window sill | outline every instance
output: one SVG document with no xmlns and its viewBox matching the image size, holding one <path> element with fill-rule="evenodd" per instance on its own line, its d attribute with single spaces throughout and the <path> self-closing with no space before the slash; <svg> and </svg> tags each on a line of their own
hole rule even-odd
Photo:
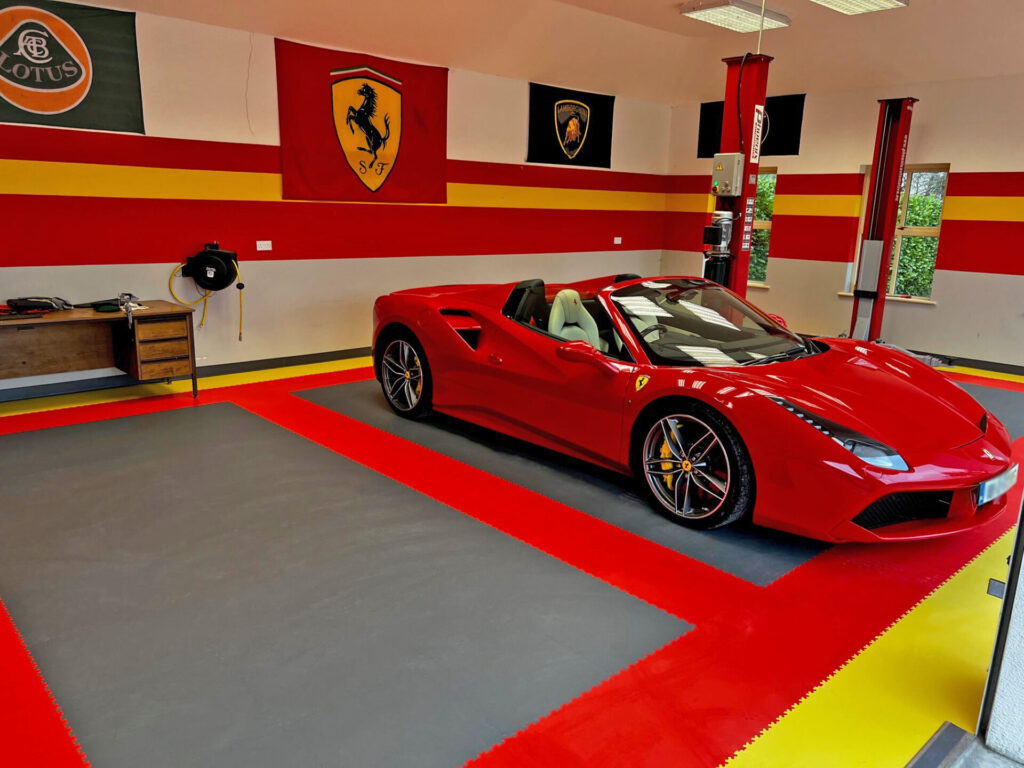
<svg viewBox="0 0 1024 768">
<path fill-rule="evenodd" d="M 896 296 L 886 295 L 886 301 L 891 301 L 924 305 L 937 306 L 937 303 L 933 300 L 924 298 Z M 843 297 L 853 298 L 853 292 L 841 291 L 836 295 Z"/>
<path fill-rule="evenodd" d="M 770 285 L 766 283 L 757 281 L 747 281 L 747 288 L 753 288 L 763 290 L 770 290 Z"/>
</svg>

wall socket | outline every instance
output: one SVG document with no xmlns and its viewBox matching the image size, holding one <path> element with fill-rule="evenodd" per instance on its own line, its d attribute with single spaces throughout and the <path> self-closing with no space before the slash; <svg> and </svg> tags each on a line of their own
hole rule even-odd
<svg viewBox="0 0 1024 768">
<path fill-rule="evenodd" d="M 272 240 L 256 240 L 256 251 L 272 251 Z"/>
<path fill-rule="evenodd" d="M 621 245 L 622 243 L 622 237 L 620 236 L 615 236 L 613 239 L 613 244 L 617 245 Z"/>
</svg>

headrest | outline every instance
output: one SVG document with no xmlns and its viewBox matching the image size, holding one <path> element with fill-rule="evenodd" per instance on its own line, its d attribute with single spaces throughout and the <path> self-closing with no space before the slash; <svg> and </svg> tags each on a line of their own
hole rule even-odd
<svg viewBox="0 0 1024 768">
<path fill-rule="evenodd" d="M 579 294 L 576 290 L 570 289 L 562 289 L 555 297 L 552 309 L 560 306 L 565 324 L 579 324 L 581 313 L 586 311 L 583 307 Z"/>
</svg>

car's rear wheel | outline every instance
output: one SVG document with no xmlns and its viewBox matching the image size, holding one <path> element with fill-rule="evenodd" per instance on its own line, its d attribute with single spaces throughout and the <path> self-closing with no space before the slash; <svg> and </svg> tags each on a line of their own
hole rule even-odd
<svg viewBox="0 0 1024 768">
<path fill-rule="evenodd" d="M 652 501 L 669 519 L 691 528 L 710 529 L 730 524 L 748 515 L 752 508 L 754 497 L 754 474 L 749 456 L 735 428 L 711 408 L 695 403 L 656 413 L 647 421 L 642 440 L 638 442 L 634 466 Z"/>
<path fill-rule="evenodd" d="M 424 350 L 412 333 L 400 333 L 387 342 L 380 359 L 380 382 L 385 398 L 390 406 L 398 415 L 412 419 L 422 418 L 431 411 L 432 384 L 430 370 Z"/>
</svg>

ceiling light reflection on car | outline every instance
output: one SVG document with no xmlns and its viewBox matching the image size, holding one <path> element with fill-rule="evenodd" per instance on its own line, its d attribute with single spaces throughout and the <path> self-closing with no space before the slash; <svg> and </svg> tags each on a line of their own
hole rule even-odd
<svg viewBox="0 0 1024 768">
<path fill-rule="evenodd" d="M 633 296 L 629 297 L 616 297 L 615 301 L 621 305 L 627 312 L 636 316 L 667 317 L 672 317 L 671 313 L 660 307 L 648 298 L 644 296 Z"/>
<path fill-rule="evenodd" d="M 737 326 L 728 320 L 718 312 L 708 307 L 688 302 L 681 302 L 677 305 L 685 308 L 706 322 L 727 327 L 736 330 L 740 330 Z"/>
<path fill-rule="evenodd" d="M 707 366 L 732 366 L 737 364 L 736 360 L 720 350 L 710 347 L 676 345 L 677 349 L 683 352 L 690 357 Z"/>
</svg>

